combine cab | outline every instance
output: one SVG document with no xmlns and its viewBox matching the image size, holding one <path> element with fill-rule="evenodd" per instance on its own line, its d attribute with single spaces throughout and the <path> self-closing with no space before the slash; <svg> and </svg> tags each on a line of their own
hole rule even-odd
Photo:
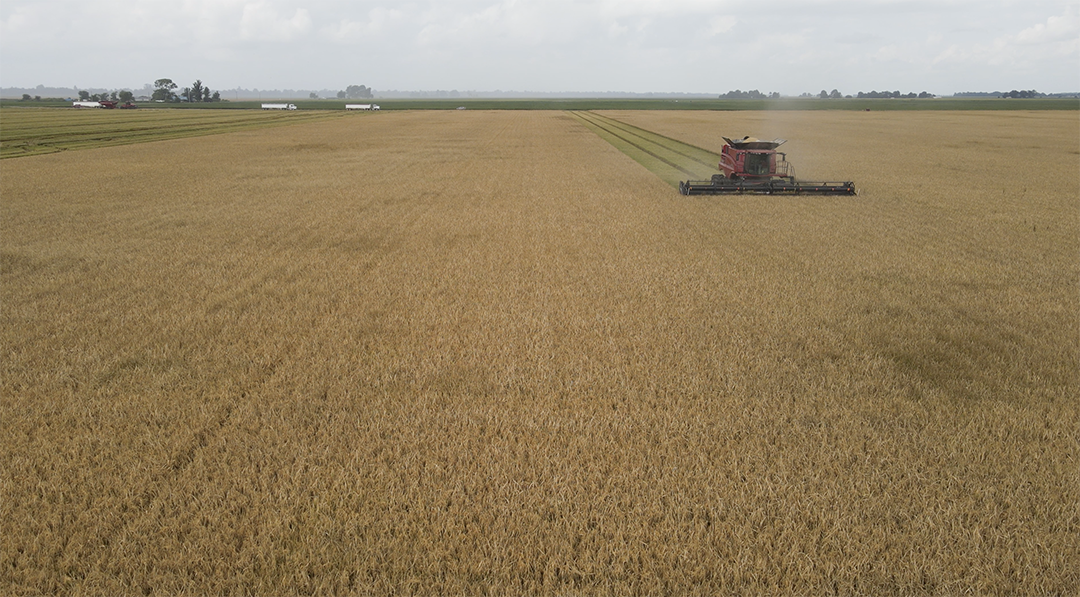
<svg viewBox="0 0 1080 597">
<path fill-rule="evenodd" d="M 684 195 L 766 194 L 771 195 L 855 195 L 856 191 L 853 182 L 819 182 L 797 181 L 793 167 L 786 159 L 786 154 L 775 150 L 787 140 L 762 141 L 748 136 L 736 141 L 723 137 L 726 143 L 722 149 L 719 166 L 720 172 L 707 181 L 680 181 L 679 192 Z"/>
</svg>

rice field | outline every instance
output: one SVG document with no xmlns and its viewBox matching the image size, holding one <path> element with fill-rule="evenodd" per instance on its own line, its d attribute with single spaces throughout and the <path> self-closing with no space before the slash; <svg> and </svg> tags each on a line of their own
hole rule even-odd
<svg viewBox="0 0 1080 597">
<path fill-rule="evenodd" d="M 685 197 L 568 112 L 467 110 L 400 112 L 3 160 L 0 189 L 0 592 L 6 594 L 879 594 L 1074 594 L 1080 591 L 1080 260 L 1080 133 L 1074 112 L 604 112 L 600 114 L 715 153 L 722 135 L 789 138 L 784 148 L 803 178 L 856 181 L 858 197 Z"/>
</svg>

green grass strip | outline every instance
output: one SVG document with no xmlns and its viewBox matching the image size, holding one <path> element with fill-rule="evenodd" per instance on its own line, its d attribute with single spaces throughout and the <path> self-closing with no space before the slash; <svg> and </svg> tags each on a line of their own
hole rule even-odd
<svg viewBox="0 0 1080 597">
<path fill-rule="evenodd" d="M 568 112 L 595 133 L 674 188 L 678 188 L 680 181 L 691 179 L 700 180 L 709 178 L 718 171 L 716 166 L 720 158 L 718 154 L 613 119 L 588 112 Z"/>
<path fill-rule="evenodd" d="M 720 158 L 719 154 L 660 134 L 628 124 L 609 117 L 594 113 L 588 113 L 588 117 L 605 125 L 619 130 L 623 136 L 637 137 L 638 143 L 644 146 L 654 146 L 662 150 L 669 151 L 694 162 L 703 167 L 711 174 L 716 170 Z"/>
<path fill-rule="evenodd" d="M 132 144 L 188 137 L 212 135 L 251 129 L 291 125 L 344 116 L 344 112 L 319 111 L 289 112 L 142 109 L 134 110 L 104 110 L 61 108 L 6 108 L 0 111 L 0 159 L 38 155 L 62 151 Z"/>
</svg>

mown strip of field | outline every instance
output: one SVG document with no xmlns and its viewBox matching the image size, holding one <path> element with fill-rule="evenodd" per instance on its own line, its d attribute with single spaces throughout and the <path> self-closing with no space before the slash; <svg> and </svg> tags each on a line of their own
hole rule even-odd
<svg viewBox="0 0 1080 597">
<path fill-rule="evenodd" d="M 570 113 L 587 127 L 670 185 L 677 188 L 681 180 L 694 179 L 707 179 L 716 173 L 720 156 L 715 153 L 596 113 L 576 111 Z"/>
<path fill-rule="evenodd" d="M 344 113 L 324 111 L 285 112 L 273 111 L 229 111 L 141 109 L 135 110 L 117 110 L 21 108 L 0 110 L 0 158 L 31 156 L 69 150 L 130 144 L 186 137 L 209 135 L 255 128 L 288 125 L 336 117 L 344 117 Z"/>
</svg>

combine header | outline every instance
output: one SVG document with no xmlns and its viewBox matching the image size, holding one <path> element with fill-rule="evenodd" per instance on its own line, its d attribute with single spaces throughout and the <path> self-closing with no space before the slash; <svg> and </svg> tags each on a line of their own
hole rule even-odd
<svg viewBox="0 0 1080 597">
<path fill-rule="evenodd" d="M 856 190 L 853 182 L 812 182 L 796 180 L 794 168 L 786 159 L 786 155 L 775 150 L 787 140 L 762 141 L 748 136 L 736 141 L 723 137 L 726 143 L 722 149 L 719 166 L 720 172 L 707 181 L 684 181 L 679 183 L 679 192 L 684 195 L 718 195 L 741 194 L 790 195 L 856 195 Z"/>
</svg>

